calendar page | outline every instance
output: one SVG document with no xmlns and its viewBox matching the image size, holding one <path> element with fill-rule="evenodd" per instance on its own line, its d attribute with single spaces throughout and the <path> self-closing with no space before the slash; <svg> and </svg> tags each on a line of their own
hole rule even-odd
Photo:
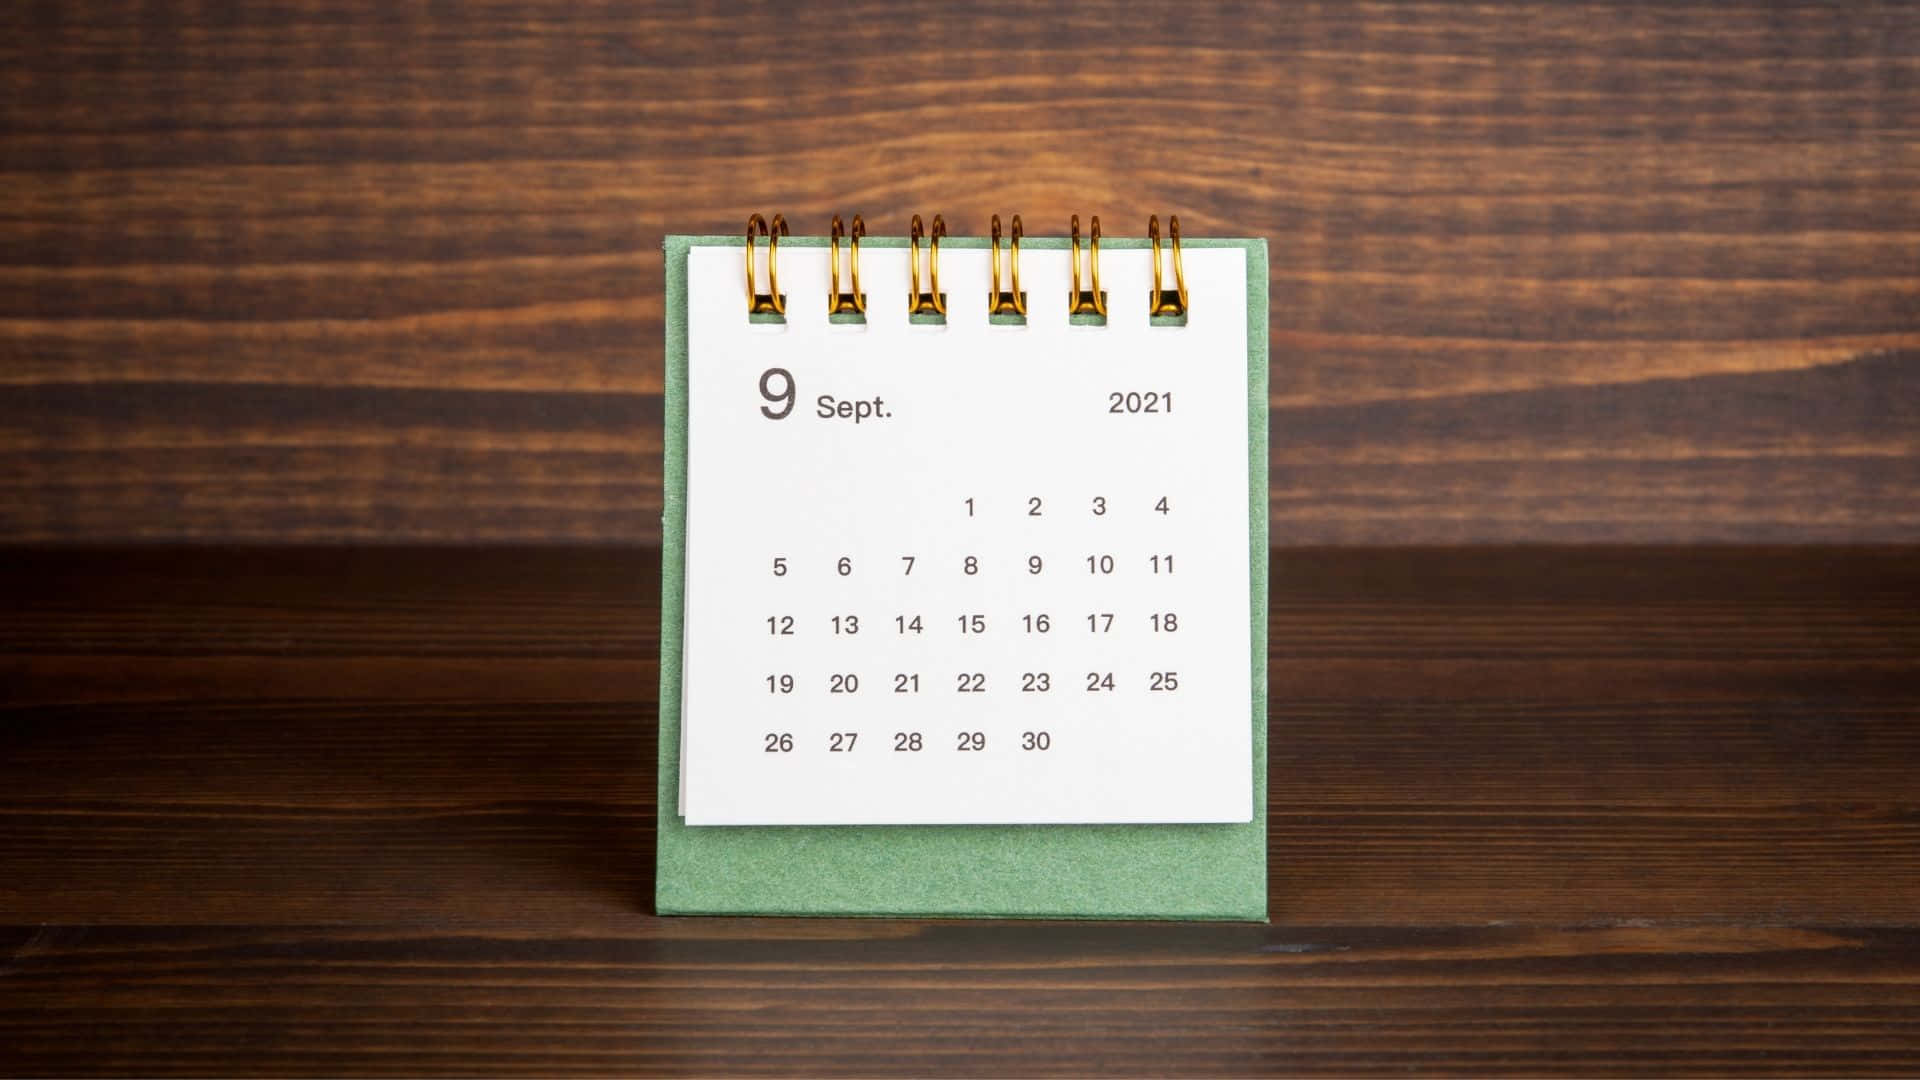
<svg viewBox="0 0 1920 1080">
<path fill-rule="evenodd" d="M 1252 792 L 1246 257 L 1241 249 L 1188 248 L 1183 255 L 1190 300 L 1185 326 L 1149 323 L 1149 252 L 1107 249 L 1100 256 L 1109 312 L 1105 325 L 1075 325 L 1068 315 L 1069 253 L 1029 248 L 1021 254 L 1026 324 L 998 325 L 988 317 L 989 252 L 948 246 L 938 256 L 948 312 L 939 326 L 908 318 L 908 251 L 869 245 L 862 252 L 865 323 L 829 320 L 827 250 L 783 246 L 778 281 L 788 300 L 784 324 L 753 322 L 744 311 L 741 246 L 694 246 L 687 261 L 688 413 L 680 796 L 688 825 L 1211 823 L 1250 821 Z"/>
</svg>

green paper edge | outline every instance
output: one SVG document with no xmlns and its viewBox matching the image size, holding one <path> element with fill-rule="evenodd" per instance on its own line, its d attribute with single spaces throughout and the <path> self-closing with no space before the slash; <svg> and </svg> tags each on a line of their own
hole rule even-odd
<svg viewBox="0 0 1920 1080">
<path fill-rule="evenodd" d="M 1266 921 L 1267 911 L 1268 337 L 1269 253 L 1264 239 L 1182 238 L 1185 248 L 1242 248 L 1247 253 L 1249 497 L 1254 820 L 1243 824 L 966 826 L 686 826 L 677 810 L 687 465 L 687 254 L 695 246 L 742 246 L 742 235 L 666 237 L 666 367 L 656 909 L 660 914 Z M 1023 237 L 1022 246 L 1038 249 L 1068 248 L 1066 237 Z M 1123 250 L 1149 247 L 1146 238 L 1102 238 L 1102 247 Z M 943 247 L 985 248 L 986 237 L 947 237 Z M 863 247 L 905 247 L 906 237 L 866 237 Z M 782 246 L 825 247 L 827 237 L 786 237 Z"/>
</svg>

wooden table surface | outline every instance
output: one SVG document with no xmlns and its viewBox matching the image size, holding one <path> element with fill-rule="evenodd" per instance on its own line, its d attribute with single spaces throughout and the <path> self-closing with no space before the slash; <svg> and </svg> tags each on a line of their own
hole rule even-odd
<svg viewBox="0 0 1920 1080">
<path fill-rule="evenodd" d="M 1162 4 L 653 4 L 621 0 L 285 0 L 276 4 L 75 0 L 0 13 L 0 918 L 0 1073 L 1251 1073 L 1255 1072 L 1920 1073 L 1920 109 L 1920 5 L 1904 3 Z M 736 231 L 751 212 L 784 212 L 803 233 L 859 211 L 878 235 L 937 211 L 961 234 L 1018 211 L 1035 235 L 1097 213 L 1111 236 L 1177 212 L 1187 235 L 1259 235 L 1272 241 L 1272 924 L 1235 926 L 652 918 L 664 234 Z"/>
<path fill-rule="evenodd" d="M 1355 1072 L 1915 1072 L 1920 1054 L 1920 549 L 1302 549 L 1275 553 L 1272 613 L 1271 925 L 1114 924 L 663 918 L 651 916 L 659 556 L 645 549 L 283 549 L 6 551 L 0 581 L 12 609 L 0 628 L 0 1073 L 755 1072 L 933 1074 Z"/>
</svg>

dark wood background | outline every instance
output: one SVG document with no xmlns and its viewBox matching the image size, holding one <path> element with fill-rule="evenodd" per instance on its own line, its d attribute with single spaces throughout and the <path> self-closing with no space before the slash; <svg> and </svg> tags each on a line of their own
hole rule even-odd
<svg viewBox="0 0 1920 1080">
<path fill-rule="evenodd" d="M 0 18 L 0 1074 L 233 1074 L 1884 1073 L 1920 1073 L 1920 551 L 1920 483 L 1920 4 L 1191 5 L 875 5 L 660 8 L 625 2 L 79 1 L 12 4 Z M 1175 211 L 1189 234 L 1265 235 L 1273 244 L 1270 926 L 654 918 L 652 914 L 663 234 L 736 230 L 749 211 L 782 211 L 805 232 L 857 210 L 884 233 L 937 210 L 964 233 L 1015 210 L 1040 233 L 1092 212 L 1116 235 Z"/>
<path fill-rule="evenodd" d="M 957 1075 L 1464 1072 L 1903 1074 L 1920 1066 L 1920 549 L 1309 549 L 1277 553 L 1271 614 L 1270 925 L 1061 924 L 651 917 L 659 556 L 637 549 L 274 548 L 15 552 L 0 564 L 0 687 L 0 1074 L 691 1073 Z"/>
<path fill-rule="evenodd" d="M 664 233 L 738 231 L 749 211 L 784 212 L 804 232 L 857 210 L 882 233 L 937 210 L 960 232 L 983 232 L 990 213 L 1021 212 L 1035 232 L 1064 232 L 1069 213 L 1099 213 L 1110 234 L 1142 233 L 1148 213 L 1179 212 L 1189 235 L 1262 235 L 1272 242 L 1273 537 L 1280 544 L 1489 541 L 1911 541 L 1920 535 L 1920 20 L 1913 4 L 1230 5 L 1107 3 L 1051 12 L 1026 4 L 881 3 L 673 8 L 607 0 L 181 2 L 84 0 L 11 5 L 0 45 L 0 535 L 20 540 L 657 541 Z"/>
</svg>

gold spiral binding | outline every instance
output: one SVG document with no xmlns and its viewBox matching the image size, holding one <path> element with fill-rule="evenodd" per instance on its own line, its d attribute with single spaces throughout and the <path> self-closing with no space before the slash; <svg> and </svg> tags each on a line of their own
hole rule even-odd
<svg viewBox="0 0 1920 1080">
<path fill-rule="evenodd" d="M 746 229 L 746 285 L 749 315 L 785 315 L 785 297 L 779 290 L 777 280 L 777 242 L 790 233 L 783 215 L 776 213 L 770 226 L 759 213 L 749 216 Z M 767 261 L 768 293 L 757 293 L 754 268 L 756 235 L 768 239 Z"/>
<path fill-rule="evenodd" d="M 934 315 L 944 318 L 947 313 L 946 300 L 939 287 L 938 274 L 939 241 L 948 234 L 942 215 L 935 214 L 930 235 L 924 227 L 919 214 L 912 217 L 910 225 L 910 265 L 911 287 L 908 310 L 909 316 Z M 930 236 L 927 260 L 927 272 L 929 291 L 922 292 L 920 288 L 920 268 L 919 245 L 922 238 Z"/>
<path fill-rule="evenodd" d="M 1184 317 L 1188 308 L 1188 291 L 1185 283 L 1177 215 L 1169 215 L 1169 238 L 1172 252 L 1176 290 L 1168 291 L 1163 286 L 1160 228 L 1157 215 L 1151 215 L 1149 225 L 1153 270 L 1153 282 L 1149 300 L 1149 314 L 1153 317 Z"/>
<path fill-rule="evenodd" d="M 1090 218 L 1090 255 L 1088 261 L 1090 281 L 1090 289 L 1081 289 L 1081 269 L 1080 220 L 1077 214 L 1071 218 L 1071 263 L 1072 289 L 1069 296 L 1069 315 L 1093 315 L 1104 319 L 1108 315 L 1105 294 L 1100 288 L 1099 259 L 1100 223 L 1096 214 Z"/>
<path fill-rule="evenodd" d="M 833 216 L 831 224 L 829 315 L 864 315 L 866 311 L 866 296 L 860 289 L 859 242 L 866 234 L 863 218 L 856 213 L 852 221 L 849 249 L 850 292 L 842 292 L 840 288 L 840 245 L 842 238 L 849 235 L 839 215 Z"/>
<path fill-rule="evenodd" d="M 1015 214 L 1012 218 L 1009 256 L 1010 266 L 1010 290 L 1001 290 L 1001 259 L 1002 223 L 998 214 L 991 218 L 991 264 L 992 286 L 989 296 L 989 315 L 995 316 L 1012 315 L 1024 318 L 1027 314 L 1026 296 L 1020 287 L 1020 244 L 1023 234 L 1021 215 Z"/>
</svg>

